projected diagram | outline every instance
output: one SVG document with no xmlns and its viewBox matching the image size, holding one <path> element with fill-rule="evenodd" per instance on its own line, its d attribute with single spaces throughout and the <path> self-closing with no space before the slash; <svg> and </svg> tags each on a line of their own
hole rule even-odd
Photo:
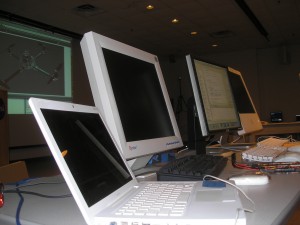
<svg viewBox="0 0 300 225">
<path fill-rule="evenodd" d="M 58 79 L 59 72 L 63 66 L 62 62 L 52 71 L 49 72 L 38 65 L 37 59 L 43 55 L 47 53 L 46 48 L 42 43 L 38 45 L 42 48 L 41 49 L 34 57 L 29 51 L 25 49 L 20 55 L 15 54 L 13 50 L 14 50 L 15 44 L 11 44 L 7 49 L 7 52 L 9 56 L 14 58 L 15 59 L 19 62 L 19 66 L 18 69 L 4 79 L 0 79 L 0 86 L 4 87 L 6 89 L 10 89 L 10 87 L 8 83 L 13 79 L 20 75 L 26 70 L 31 70 L 38 71 L 40 75 L 47 76 L 49 79 L 47 83 L 48 84 L 52 83 L 53 81 L 57 81 Z"/>
</svg>

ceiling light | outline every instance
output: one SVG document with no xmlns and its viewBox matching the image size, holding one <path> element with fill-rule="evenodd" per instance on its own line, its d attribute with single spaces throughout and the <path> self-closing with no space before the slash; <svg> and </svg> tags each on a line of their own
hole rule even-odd
<svg viewBox="0 0 300 225">
<path fill-rule="evenodd" d="M 150 10 L 154 9 L 154 6 L 152 5 L 148 5 L 147 4 L 146 9 Z"/>
<path fill-rule="evenodd" d="M 175 18 L 172 20 L 172 24 L 173 22 L 174 24 L 179 22 L 179 20 Z"/>
<path fill-rule="evenodd" d="M 218 44 L 212 44 L 212 47 L 218 47 Z"/>
<path fill-rule="evenodd" d="M 189 34 L 193 35 L 197 35 L 199 33 L 197 31 L 193 31 Z"/>
</svg>

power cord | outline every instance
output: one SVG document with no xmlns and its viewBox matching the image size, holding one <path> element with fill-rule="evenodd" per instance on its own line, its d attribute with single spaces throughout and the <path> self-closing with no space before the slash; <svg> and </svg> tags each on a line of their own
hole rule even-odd
<svg viewBox="0 0 300 225">
<path fill-rule="evenodd" d="M 235 188 L 243 194 L 246 198 L 248 200 L 253 204 L 253 209 L 239 208 L 235 209 L 237 210 L 234 225 L 236 225 L 237 224 L 239 216 L 240 216 L 240 211 L 248 212 L 252 213 L 255 212 L 255 204 L 253 200 L 240 188 L 232 183 L 226 180 L 210 175 L 206 175 L 203 177 L 203 181 L 207 178 L 212 178 L 219 181 L 223 182 Z"/>
<path fill-rule="evenodd" d="M 247 200 L 251 202 L 253 206 L 253 209 L 242 209 L 246 212 L 250 212 L 251 213 L 255 212 L 256 208 L 255 210 L 255 204 L 253 200 L 239 187 L 236 185 L 232 183 L 227 180 L 222 179 L 211 175 L 206 175 L 203 177 L 203 181 L 204 180 L 209 177 L 209 178 L 213 178 L 213 179 L 221 181 L 235 188 L 243 194 Z"/>
<path fill-rule="evenodd" d="M 40 193 L 29 191 L 24 191 L 19 189 L 25 187 L 38 185 L 45 184 L 60 184 L 65 182 L 41 182 L 32 184 L 28 184 L 28 182 L 38 179 L 39 178 L 36 178 L 32 179 L 25 179 L 18 182 L 14 184 L 6 184 L 9 185 L 14 185 L 16 186 L 7 190 L 6 191 L 3 187 L 2 194 L 2 195 L 6 194 L 17 193 L 20 199 L 17 207 L 16 216 L 16 225 L 21 225 L 20 216 L 21 210 L 25 200 L 22 194 L 28 194 L 46 198 L 53 198 L 51 199 L 58 198 L 65 198 L 72 197 L 72 195 L 71 194 L 59 195 L 55 196 L 42 194 Z M 1 197 L 4 199 L 4 196 Z"/>
<path fill-rule="evenodd" d="M 21 225 L 20 219 L 20 215 L 21 209 L 23 205 L 24 201 L 24 199 L 21 193 L 19 192 L 18 183 L 16 185 L 16 191 L 20 199 L 19 202 L 16 213 L 16 223 L 17 225 Z"/>
</svg>

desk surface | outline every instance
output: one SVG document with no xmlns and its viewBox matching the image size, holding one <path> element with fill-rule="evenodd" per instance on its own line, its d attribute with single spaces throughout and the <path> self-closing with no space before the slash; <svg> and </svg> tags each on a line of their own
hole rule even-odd
<svg viewBox="0 0 300 225">
<path fill-rule="evenodd" d="M 256 204 L 256 213 L 246 213 L 247 219 L 247 225 L 280 225 L 288 217 L 299 200 L 300 192 L 300 174 L 276 174 L 271 176 L 270 184 L 262 186 L 240 186 Z M 24 201 L 20 215 L 22 225 L 45 224 L 70 224 L 74 225 L 79 224 L 85 224 L 84 220 L 73 198 L 72 197 L 61 199 L 50 199 L 24 194 Z M 39 181 L 53 183 L 57 184 L 42 184 L 21 189 L 28 190 L 49 195 L 61 195 L 71 193 L 61 176 L 55 177 L 43 178 Z M 5 194 L 5 206 L 0 209 L 0 224 L 16 224 L 15 216 L 19 200 L 18 194 Z M 229 163 L 226 168 L 219 177 L 226 178 L 230 176 L 245 172 L 245 170 L 235 169 Z M 252 208 L 249 202 L 242 195 L 241 197 L 244 208 Z"/>
<path fill-rule="evenodd" d="M 260 186 L 240 186 L 246 193 L 255 203 L 256 207 L 256 213 L 246 213 L 247 225 L 282 225 L 288 218 L 292 213 L 300 199 L 300 174 L 274 174 L 270 176 L 271 178 L 269 184 Z M 231 176 L 240 174 L 245 172 L 245 170 L 238 169 L 234 168 L 229 164 L 226 169 L 220 174 L 220 177 L 226 179 Z M 242 200 L 242 203 L 245 208 L 250 208 L 249 202 L 241 196 Z"/>
</svg>

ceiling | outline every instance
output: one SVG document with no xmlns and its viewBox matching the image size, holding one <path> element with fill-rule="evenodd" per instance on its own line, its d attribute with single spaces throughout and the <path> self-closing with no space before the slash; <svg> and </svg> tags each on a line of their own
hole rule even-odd
<svg viewBox="0 0 300 225">
<path fill-rule="evenodd" d="M 0 13 L 12 19 L 16 16 L 36 21 L 48 26 L 50 30 L 54 27 L 82 35 L 86 32 L 93 31 L 155 54 L 160 55 L 182 55 L 187 53 L 202 54 L 208 54 L 220 52 L 238 51 L 247 49 L 266 48 L 275 46 L 300 44 L 300 0 L 294 0 L 63 0 L 59 1 L 47 0 L 0 0 Z M 252 21 L 237 3 L 245 4 L 254 16 Z M 155 8 L 150 11 L 146 9 L 147 4 L 152 4 Z M 175 17 L 180 21 L 175 24 L 170 23 Z M 191 36 L 191 31 L 196 31 L 197 35 Z M 77 8 L 84 5 L 85 10 Z M 219 47 L 212 47 L 213 43 Z"/>
</svg>

